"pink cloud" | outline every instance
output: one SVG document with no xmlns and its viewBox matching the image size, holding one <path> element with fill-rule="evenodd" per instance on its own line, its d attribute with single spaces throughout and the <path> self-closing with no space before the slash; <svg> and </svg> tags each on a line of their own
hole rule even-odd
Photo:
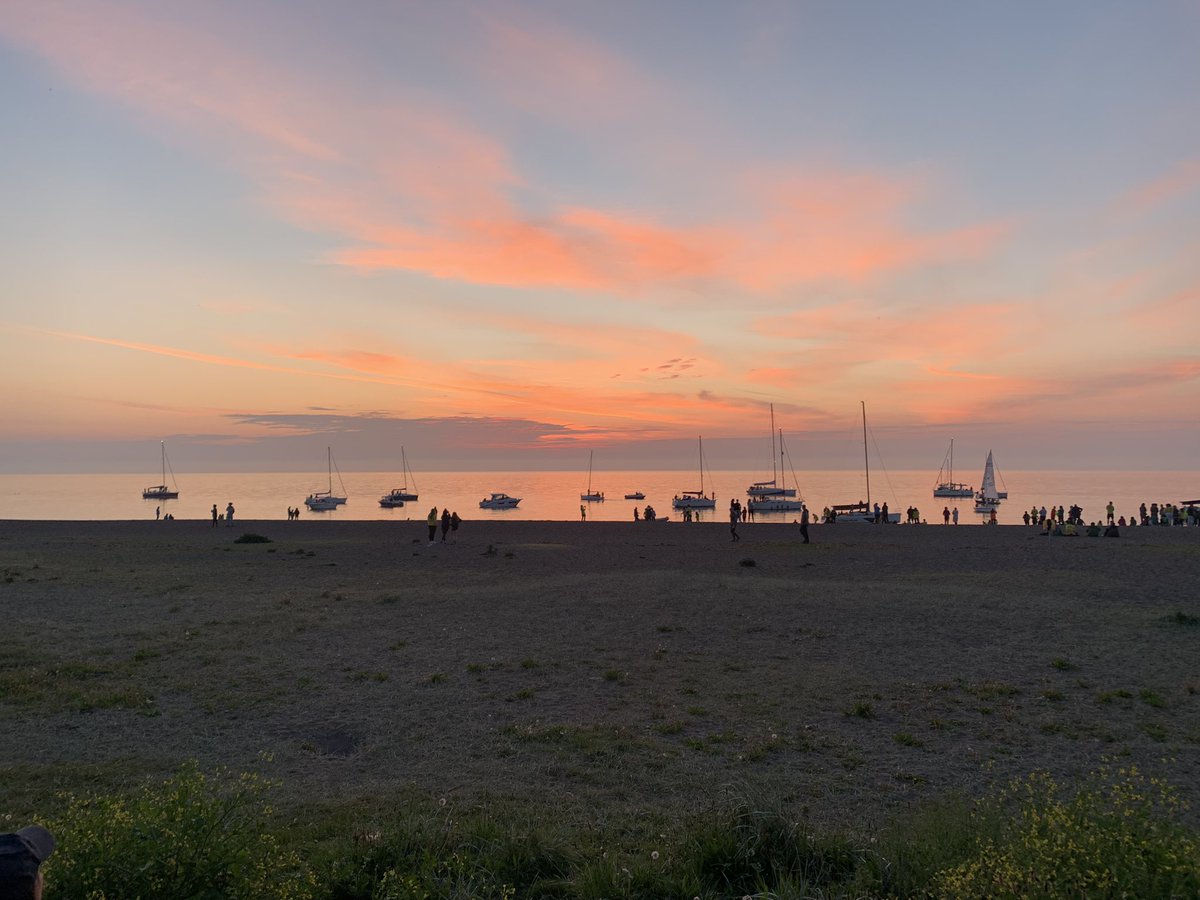
<svg viewBox="0 0 1200 900">
<path fill-rule="evenodd" d="M 169 20 L 157 6 L 140 10 L 101 0 L 93 4 L 11 8 L 0 14 L 0 34 L 47 57 L 79 86 L 116 99 L 160 127 L 163 123 L 213 144 L 254 178 L 264 199 L 291 221 L 345 241 L 333 261 L 361 270 L 398 269 L 473 283 L 632 293 L 702 283 L 714 289 L 772 292 L 794 284 L 835 280 L 861 283 L 871 277 L 949 260 L 977 258 L 1003 236 L 1002 225 L 920 230 L 904 221 L 922 194 L 909 180 L 832 171 L 771 173 L 745 180 L 737 200 L 740 210 L 705 222 L 671 222 L 637 211 L 607 209 L 576 202 L 549 202 L 535 212 L 517 202 L 525 185 L 504 144 L 450 111 L 449 104 L 398 88 L 382 101 L 365 85 L 289 68 L 254 50 L 233 20 L 210 12 L 198 24 Z M 556 108 L 589 111 L 652 89 L 643 73 L 596 43 L 543 23 L 493 23 L 488 61 L 502 82 L 529 98 L 546 91 Z"/>
<path fill-rule="evenodd" d="M 1170 171 L 1130 191 L 1122 198 L 1121 207 L 1132 213 L 1143 214 L 1179 198 L 1200 190 L 1200 158 L 1180 162 Z"/>
</svg>

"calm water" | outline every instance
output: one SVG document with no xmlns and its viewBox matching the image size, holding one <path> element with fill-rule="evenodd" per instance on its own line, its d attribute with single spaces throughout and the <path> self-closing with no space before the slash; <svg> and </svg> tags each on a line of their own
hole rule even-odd
<svg viewBox="0 0 1200 900">
<path fill-rule="evenodd" d="M 205 519 L 214 502 L 222 511 L 231 500 L 240 519 L 283 519 L 288 506 L 301 506 L 308 493 L 326 488 L 328 473 L 178 474 L 179 499 L 167 501 L 141 500 L 141 489 L 158 480 L 152 476 L 108 475 L 0 475 L 0 519 L 126 520 L 154 518 L 156 505 L 180 519 Z M 580 494 L 586 487 L 585 472 L 418 472 L 419 500 L 397 509 L 381 509 L 377 498 L 401 482 L 394 473 L 343 473 L 347 504 L 332 512 L 301 512 L 301 518 L 335 520 L 423 520 L 432 505 L 457 510 L 464 519 L 579 520 Z M 1017 524 L 1023 511 L 1033 505 L 1081 504 L 1086 520 L 1101 518 L 1109 498 L 1117 505 L 1117 515 L 1131 515 L 1142 501 L 1175 502 L 1200 497 L 1200 472 L 1025 471 L 1003 474 L 1009 497 L 999 509 L 1000 523 Z M 698 488 L 696 472 L 674 471 L 595 472 L 592 488 L 606 493 L 607 501 L 585 504 L 589 520 L 631 521 L 634 507 L 651 503 L 661 516 L 680 517 L 670 506 L 675 493 Z M 958 506 L 962 525 L 981 522 L 969 497 L 956 500 L 931 497 L 936 471 L 872 472 L 871 501 L 887 502 L 893 512 L 914 504 L 929 522 L 940 521 L 943 505 Z M 861 471 L 813 471 L 799 474 L 801 494 L 816 511 L 829 504 L 854 502 L 867 497 Z M 716 518 L 724 518 L 731 497 L 745 498 L 745 487 L 763 477 L 759 472 L 716 471 L 706 478 L 706 488 L 717 492 Z M 517 510 L 498 511 L 478 509 L 479 500 L 494 490 L 522 498 Z M 796 513 L 758 514 L 761 521 L 792 521 Z M 646 501 L 625 501 L 622 496 L 639 489 L 646 495 Z"/>
</svg>

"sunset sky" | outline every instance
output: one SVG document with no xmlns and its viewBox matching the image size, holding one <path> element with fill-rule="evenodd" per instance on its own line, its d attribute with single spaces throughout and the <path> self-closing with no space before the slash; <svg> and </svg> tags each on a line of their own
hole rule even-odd
<svg viewBox="0 0 1200 900">
<path fill-rule="evenodd" d="M 1200 426 L 1200 0 L 1016 2 L 397 2 L 0 0 L 0 361 L 6 399 L 0 471 L 154 471 L 163 438 L 177 469 L 321 468 L 330 443 L 343 469 L 391 467 L 402 442 L 425 468 L 577 467 L 593 446 L 613 465 L 685 467 L 702 432 L 714 467 L 753 467 L 763 456 L 770 402 L 799 467 L 858 466 L 861 399 L 888 465 L 936 470 L 950 438 L 973 462 L 992 447 L 1009 468 L 1196 468 Z"/>
</svg>

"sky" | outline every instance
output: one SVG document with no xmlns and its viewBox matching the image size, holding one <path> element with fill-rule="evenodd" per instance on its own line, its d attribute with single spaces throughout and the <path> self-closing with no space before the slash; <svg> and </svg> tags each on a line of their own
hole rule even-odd
<svg viewBox="0 0 1200 900">
<path fill-rule="evenodd" d="M 419 2 L 0 0 L 0 366 L 5 392 L 0 471 L 154 471 L 165 440 L 176 471 L 322 470 L 328 445 L 344 470 L 396 468 L 401 444 L 423 469 L 583 468 L 589 449 L 610 467 L 689 468 L 703 434 L 708 466 L 747 469 L 768 460 L 771 406 L 797 469 L 859 466 L 863 402 L 879 454 L 894 468 L 938 468 L 950 439 L 973 469 L 990 448 L 1006 468 L 1197 469 L 1200 423 L 1200 0 L 1013 2 Z"/>
</svg>

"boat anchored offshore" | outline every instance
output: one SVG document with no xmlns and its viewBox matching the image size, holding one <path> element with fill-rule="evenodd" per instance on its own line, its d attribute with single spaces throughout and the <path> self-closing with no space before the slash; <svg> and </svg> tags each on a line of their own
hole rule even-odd
<svg viewBox="0 0 1200 900">
<path fill-rule="evenodd" d="M 593 491 L 592 486 L 592 481 L 593 459 L 594 451 L 589 451 L 588 476 L 586 492 L 581 494 L 580 499 L 586 502 L 603 502 L 605 498 L 603 492 L 599 491 Z"/>
<path fill-rule="evenodd" d="M 338 506 L 346 503 L 345 489 L 339 472 L 339 484 L 344 492 L 342 496 L 335 495 L 332 491 L 332 475 L 336 468 L 332 460 L 331 448 L 327 447 L 327 462 L 329 477 L 328 490 L 324 492 L 317 491 L 309 495 L 304 501 L 306 506 L 312 511 L 326 511 L 333 510 Z"/>
<path fill-rule="evenodd" d="M 938 474 L 938 481 L 933 491 L 933 497 L 972 497 L 976 491 L 971 486 L 953 481 L 953 448 L 954 442 L 951 438 L 949 449 Z"/>
<path fill-rule="evenodd" d="M 402 445 L 401 449 L 402 457 L 402 472 L 403 486 L 392 490 L 379 499 L 379 505 L 384 508 L 394 508 L 403 507 L 406 501 L 413 501 L 419 499 L 416 490 L 415 479 L 407 464 L 405 452 Z M 413 490 L 409 491 L 407 485 L 411 478 L 413 482 Z"/>
<path fill-rule="evenodd" d="M 162 484 L 146 487 L 142 493 L 143 499 L 157 499 L 161 500 L 178 498 L 179 492 L 175 484 L 175 490 L 171 490 L 166 484 L 166 476 L 169 465 L 165 452 L 165 442 L 160 442 L 162 465 Z M 174 476 L 172 471 L 172 482 L 174 485 Z"/>
<path fill-rule="evenodd" d="M 762 496 L 751 496 L 748 502 L 749 512 L 778 512 L 799 511 L 803 509 L 805 504 L 802 498 L 796 499 L 796 489 L 786 489 L 786 479 L 784 465 L 786 454 L 783 437 L 782 428 L 779 433 L 780 462 L 779 473 L 780 486 L 777 494 Z M 793 484 L 797 480 L 793 471 Z M 791 468 L 789 459 L 787 468 Z"/>
<path fill-rule="evenodd" d="M 636 491 L 631 493 L 627 493 L 624 495 L 624 499 L 629 500 L 641 500 L 645 499 L 645 494 L 640 491 Z"/>
<path fill-rule="evenodd" d="M 981 489 L 979 493 L 975 495 L 975 512 L 989 513 L 997 509 L 1003 499 L 1007 498 L 1007 492 L 998 492 L 996 488 L 995 475 L 995 469 L 992 451 L 989 450 L 985 464 Z"/>
<path fill-rule="evenodd" d="M 479 507 L 483 509 L 507 509 L 514 508 L 520 503 L 520 498 L 511 497 L 505 493 L 493 492 L 489 497 L 480 501 Z"/>
<path fill-rule="evenodd" d="M 674 509 L 715 509 L 715 495 L 707 495 L 704 490 L 704 464 L 702 442 L 702 437 L 698 438 L 700 462 L 699 466 L 700 480 L 700 489 L 696 491 L 683 491 L 673 498 L 672 504 Z"/>
<path fill-rule="evenodd" d="M 747 494 L 750 498 L 771 497 L 793 497 L 797 494 L 795 489 L 787 489 L 785 485 L 777 484 L 781 477 L 781 473 L 776 466 L 776 433 L 773 412 L 773 404 L 770 404 L 770 431 L 771 437 L 772 479 L 768 481 L 755 482 L 747 488 Z M 782 463 L 782 449 L 778 460 Z M 751 502 L 751 510 L 758 509 Z M 780 432 L 780 444 L 782 444 L 782 436 Z M 800 505 L 792 508 L 799 509 Z"/>
</svg>

